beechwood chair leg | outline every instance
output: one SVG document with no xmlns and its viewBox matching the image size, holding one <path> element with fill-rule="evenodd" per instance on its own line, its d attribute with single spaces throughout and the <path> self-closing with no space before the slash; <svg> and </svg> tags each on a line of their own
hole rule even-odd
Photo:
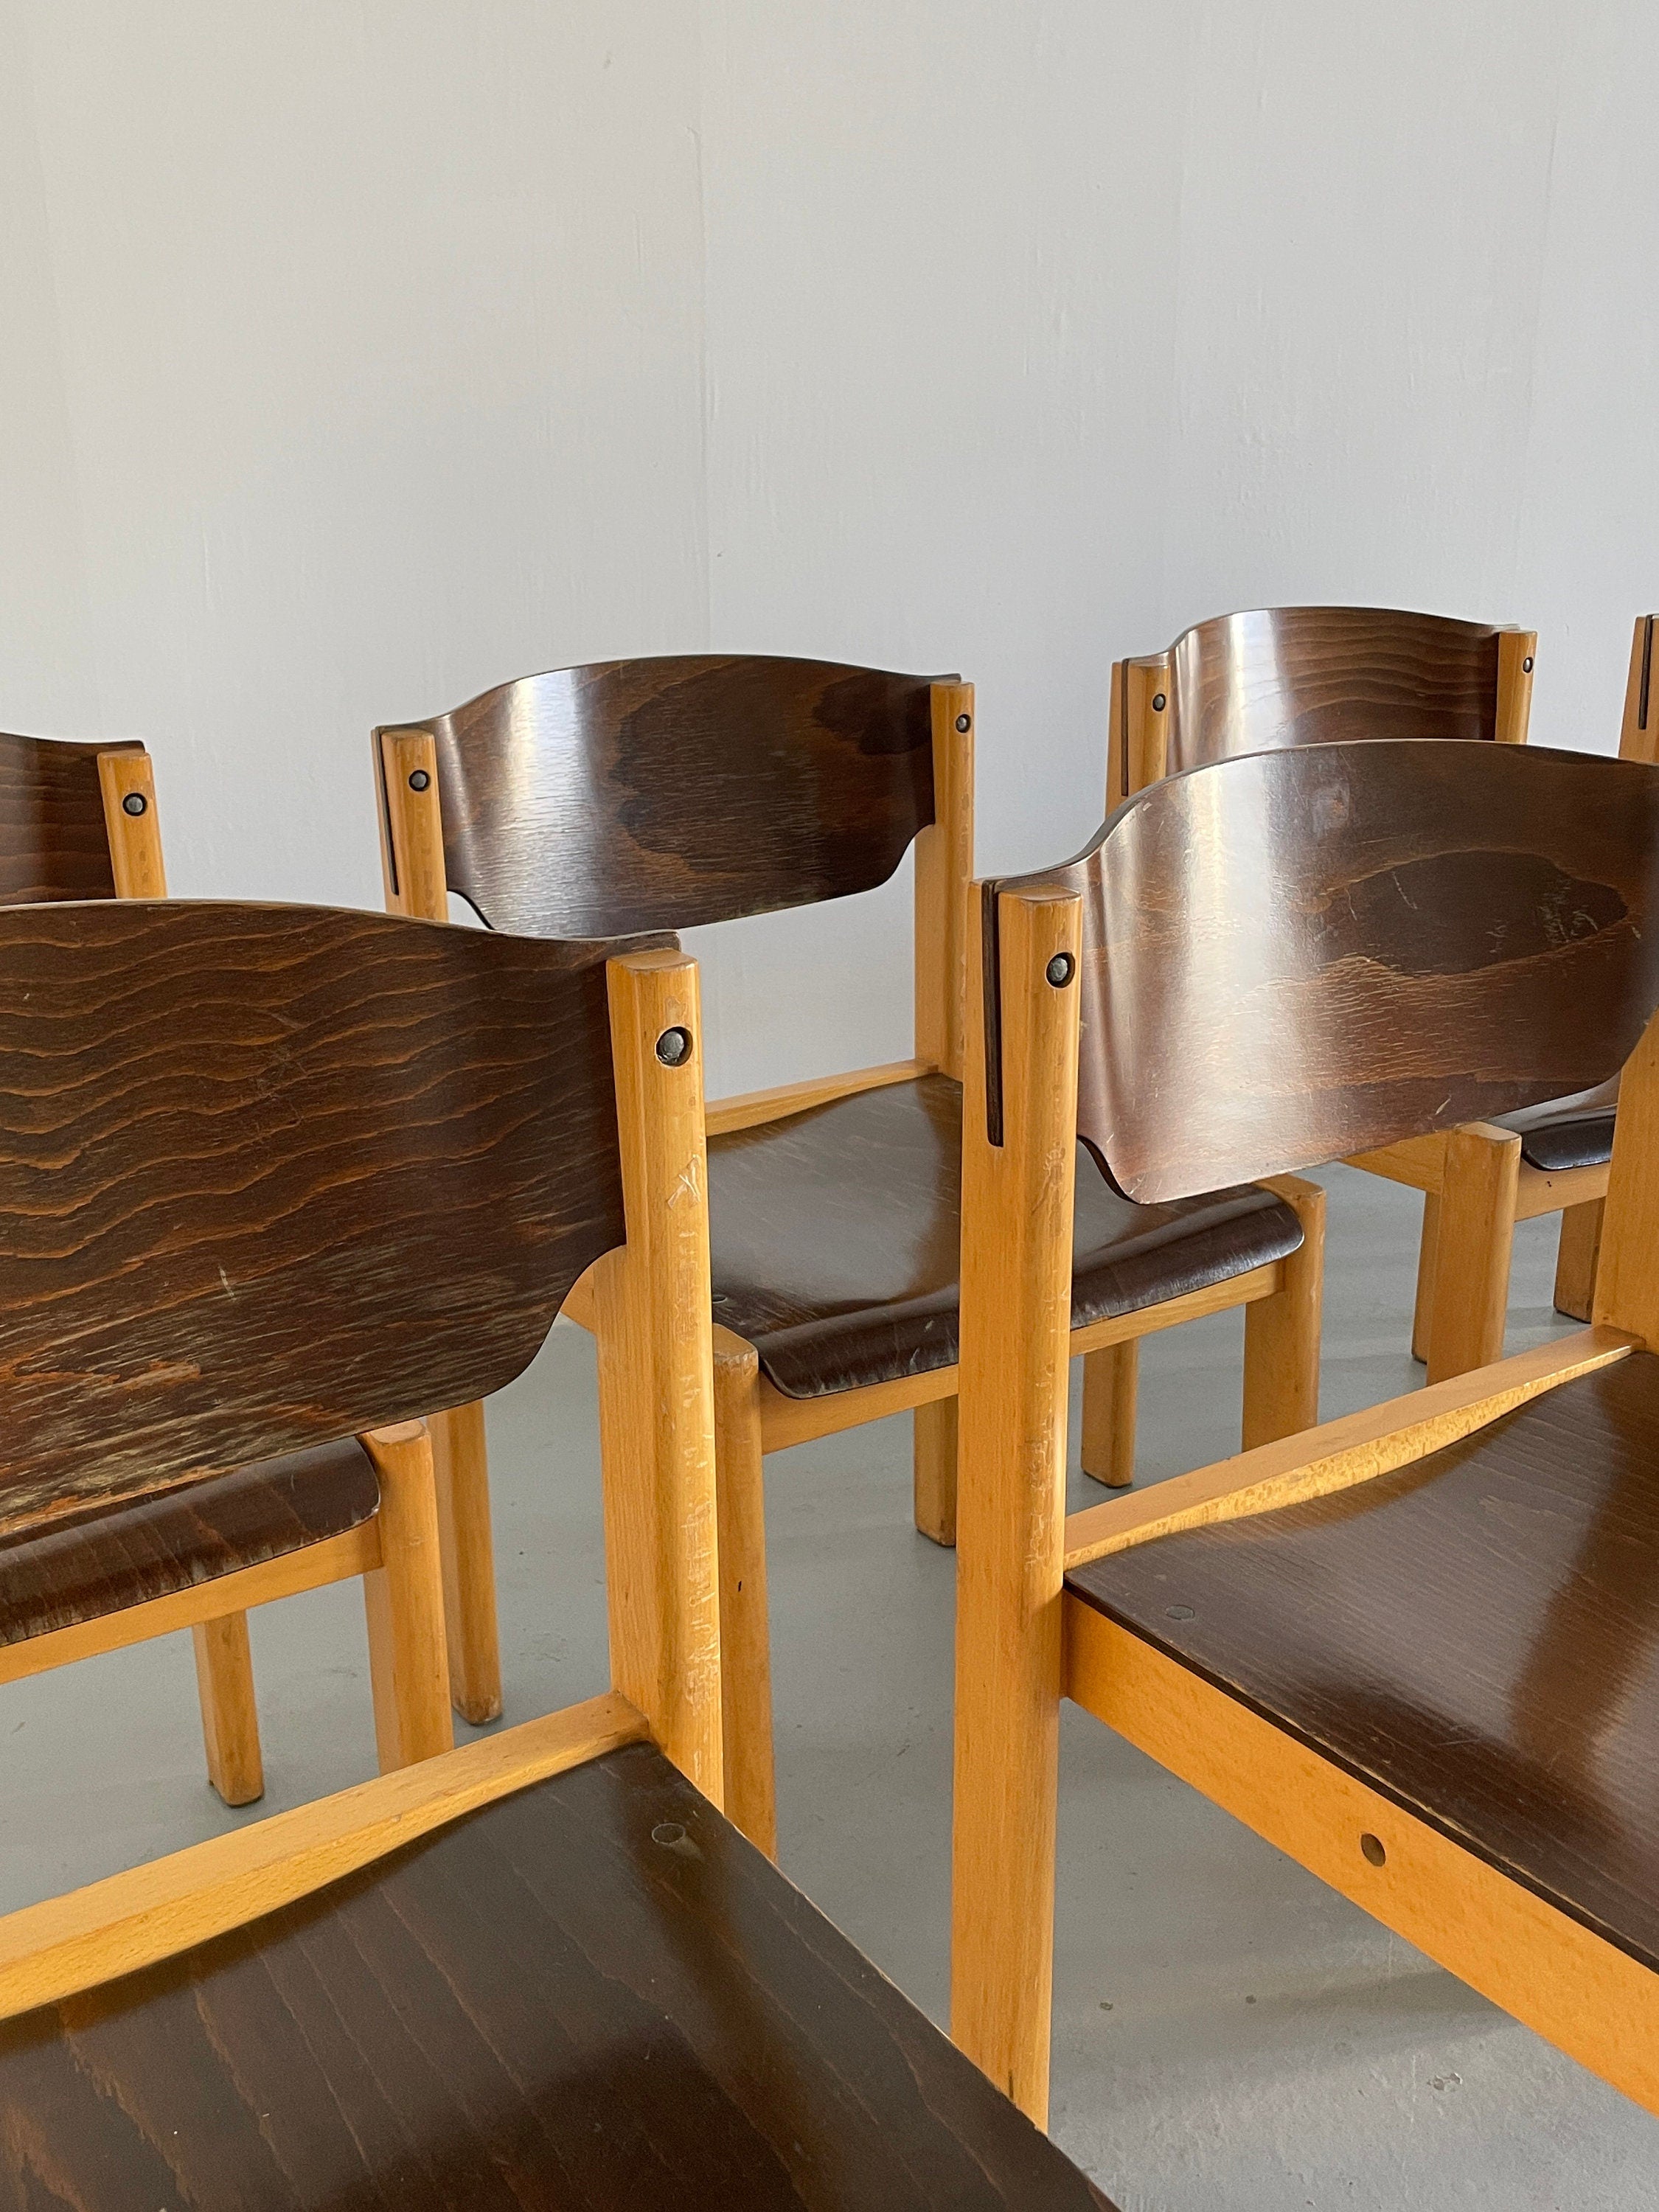
<svg viewBox="0 0 1659 2212">
<path fill-rule="evenodd" d="M 1553 1303 L 1556 1311 L 1584 1322 L 1591 1321 L 1606 1201 L 1599 1199 L 1563 1209 Z"/>
<path fill-rule="evenodd" d="M 453 1747 L 433 1450 L 425 1423 L 411 1423 L 364 1437 L 380 1480 L 380 1502 L 378 1518 L 382 1565 L 363 1577 L 377 1748 L 380 1771 L 388 1772 Z"/>
<path fill-rule="evenodd" d="M 1475 1124 L 1455 1129 L 1448 1136 L 1439 1200 L 1433 1300 L 1428 1345 L 1428 1382 L 1440 1382 L 1492 1363 L 1503 1355 L 1519 1177 L 1521 1137 L 1490 1125 Z"/>
<path fill-rule="evenodd" d="M 1139 1340 L 1132 1338 L 1083 1355 L 1084 1380 L 1080 1462 L 1084 1473 L 1109 1486 L 1128 1486 L 1133 1480 L 1137 1413 Z"/>
<path fill-rule="evenodd" d="M 957 1538 L 958 1430 L 957 1401 L 954 1395 L 915 1407 L 913 1413 L 913 1480 L 915 1524 L 919 1532 L 943 1547 L 954 1547 Z"/>
<path fill-rule="evenodd" d="M 1304 1242 L 1297 1250 L 1281 1262 L 1281 1286 L 1276 1292 L 1246 1306 L 1243 1433 L 1244 1449 L 1292 1435 L 1317 1424 L 1326 1202 L 1323 1188 L 1296 1176 L 1267 1178 L 1268 1185 L 1293 1208 L 1302 1225 Z"/>
<path fill-rule="evenodd" d="M 1425 1193 L 1411 1348 L 1413 1359 L 1426 1364 L 1428 1360 L 1438 1244 L 1440 1203 L 1437 1193 Z"/>
<path fill-rule="evenodd" d="M 503 1708 L 484 1416 L 483 1403 L 475 1402 L 437 1416 L 430 1421 L 443 1572 L 446 1631 L 453 1709 L 472 1725 L 483 1724 L 499 1717 Z"/>
<path fill-rule="evenodd" d="M 776 1813 L 764 1509 L 763 1464 L 757 1354 L 754 1347 L 732 1332 L 716 1325 L 713 1339 L 723 1758 L 726 1815 L 769 1858 L 776 1856 Z"/>
<path fill-rule="evenodd" d="M 258 1801 L 264 1787 L 246 1616 L 240 1612 L 193 1626 L 192 1636 L 209 1776 L 212 1786 L 226 1804 L 237 1807 Z"/>
</svg>

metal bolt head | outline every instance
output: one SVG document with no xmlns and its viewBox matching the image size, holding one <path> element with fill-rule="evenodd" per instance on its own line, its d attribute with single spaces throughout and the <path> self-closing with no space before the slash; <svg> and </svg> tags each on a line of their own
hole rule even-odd
<svg viewBox="0 0 1659 2212">
<path fill-rule="evenodd" d="M 965 713 L 956 717 L 955 727 L 958 733 L 967 734 L 971 726 L 971 718 Z"/>
<path fill-rule="evenodd" d="M 690 1033 L 684 1027 L 675 1026 L 664 1030 L 656 1041 L 655 1050 L 659 1061 L 668 1067 L 677 1067 L 684 1064 L 690 1058 L 692 1048 Z"/>
<path fill-rule="evenodd" d="M 1523 672 L 1531 673 L 1534 667 L 1534 657 L 1529 655 L 1523 658 L 1522 665 Z"/>
<path fill-rule="evenodd" d="M 1053 988 L 1062 988 L 1068 985 L 1075 971 L 1075 962 L 1071 953 L 1063 951 L 1056 954 L 1048 961 L 1045 972 L 1047 980 Z"/>
<path fill-rule="evenodd" d="M 426 791 L 429 787 L 431 779 L 428 772 L 422 769 L 416 769 L 409 774 L 408 783 L 410 789 L 418 793 Z"/>
<path fill-rule="evenodd" d="M 134 818 L 141 817 L 147 811 L 148 801 L 142 793 L 134 791 L 128 793 L 121 799 L 123 812 Z"/>
<path fill-rule="evenodd" d="M 683 1841 L 685 1834 L 684 1827 L 677 1822 L 666 1821 L 655 1825 L 651 1832 L 653 1841 L 661 1845 L 671 1848 Z"/>
<path fill-rule="evenodd" d="M 1194 1616 L 1194 1607 L 1183 1604 L 1170 1605 L 1165 1608 L 1166 1616 L 1171 1620 L 1192 1620 Z"/>
<path fill-rule="evenodd" d="M 1164 711 L 1167 703 L 1165 693 L 1160 692 L 1154 695 L 1152 702 L 1152 711 L 1160 713 Z"/>
</svg>

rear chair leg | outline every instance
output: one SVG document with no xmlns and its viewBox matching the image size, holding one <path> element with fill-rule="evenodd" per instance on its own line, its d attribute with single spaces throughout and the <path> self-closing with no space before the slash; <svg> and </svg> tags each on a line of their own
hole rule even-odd
<svg viewBox="0 0 1659 2212">
<path fill-rule="evenodd" d="M 1295 1176 L 1266 1178 L 1267 1184 L 1293 1208 L 1304 1230 L 1301 1247 L 1280 1262 L 1280 1288 L 1269 1296 L 1246 1307 L 1243 1443 L 1246 1449 L 1297 1433 L 1317 1424 L 1326 1200 L 1322 1188 Z"/>
<path fill-rule="evenodd" d="M 755 1347 L 731 1331 L 716 1325 L 713 1335 L 719 1586 L 721 1659 L 723 1767 L 726 1815 L 769 1858 L 776 1856 L 776 1816 L 758 1359 Z"/>
<path fill-rule="evenodd" d="M 362 1440 L 375 1466 L 381 1492 L 378 1520 L 382 1565 L 363 1576 L 377 1746 L 380 1771 L 387 1772 L 453 1747 L 433 1452 L 425 1424 L 411 1423 L 368 1434 Z"/>
<path fill-rule="evenodd" d="M 1412 1338 L 1412 1358 L 1426 1364 L 1430 1355 L 1430 1340 L 1438 1245 L 1440 1202 L 1437 1194 L 1428 1191 L 1425 1195 Z"/>
<path fill-rule="evenodd" d="M 1109 1486 L 1127 1486 L 1133 1480 L 1137 1412 L 1139 1340 L 1132 1338 L 1083 1355 L 1084 1386 L 1080 1462 L 1085 1474 Z"/>
<path fill-rule="evenodd" d="M 483 1407 L 477 1401 L 436 1416 L 431 1422 L 452 1696 L 455 1711 L 475 1726 L 496 1719 L 503 1710 Z"/>
<path fill-rule="evenodd" d="M 211 1784 L 226 1804 L 238 1807 L 259 1800 L 264 1787 L 246 1616 L 240 1612 L 194 1626 L 192 1635 L 209 1775 Z"/>
<path fill-rule="evenodd" d="M 1434 1299 L 1429 1342 L 1428 1381 L 1438 1382 L 1492 1363 L 1503 1356 L 1521 1152 L 1521 1137 L 1488 1124 L 1474 1124 L 1452 1130 L 1447 1140 L 1440 1195 Z"/>
<path fill-rule="evenodd" d="M 1553 1297 L 1554 1310 L 1584 1323 L 1591 1321 L 1606 1200 L 1593 1200 L 1563 1209 Z"/>
<path fill-rule="evenodd" d="M 915 1523 L 919 1532 L 943 1547 L 954 1547 L 957 1539 L 958 1423 L 955 1395 L 915 1407 L 913 1414 L 913 1474 Z"/>
</svg>

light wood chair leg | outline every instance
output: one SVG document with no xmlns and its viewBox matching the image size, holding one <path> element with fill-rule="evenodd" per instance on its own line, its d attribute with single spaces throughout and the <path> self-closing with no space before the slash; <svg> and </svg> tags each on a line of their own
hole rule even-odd
<svg viewBox="0 0 1659 2212">
<path fill-rule="evenodd" d="M 1326 1200 L 1322 1188 L 1294 1176 L 1267 1178 L 1267 1184 L 1296 1212 L 1303 1230 L 1303 1245 L 1280 1263 L 1281 1284 L 1278 1291 L 1246 1306 L 1243 1443 L 1247 1450 L 1317 1425 Z"/>
<path fill-rule="evenodd" d="M 453 1747 L 444 1617 L 444 1599 L 432 1445 L 424 1423 L 411 1423 L 371 1433 L 363 1438 L 380 1478 L 380 1502 L 378 1518 L 382 1565 L 363 1577 L 378 1757 L 383 1774 Z"/>
<path fill-rule="evenodd" d="M 1139 1340 L 1132 1338 L 1083 1355 L 1084 1381 L 1080 1462 L 1084 1474 L 1109 1486 L 1128 1486 L 1133 1480 L 1137 1413 Z"/>
<path fill-rule="evenodd" d="M 714 1376 L 722 1699 L 722 1743 L 727 1817 L 769 1857 L 776 1858 L 777 1832 L 758 1360 L 755 1347 L 727 1329 L 714 1329 Z"/>
<path fill-rule="evenodd" d="M 957 1401 L 954 1395 L 915 1407 L 913 1413 L 913 1475 L 915 1523 L 919 1532 L 943 1547 L 954 1547 L 957 1538 L 958 1428 Z"/>
<path fill-rule="evenodd" d="M 1437 1194 L 1427 1191 L 1425 1194 L 1412 1337 L 1412 1357 L 1426 1364 L 1430 1355 L 1430 1340 L 1438 1244 L 1440 1204 Z"/>
<path fill-rule="evenodd" d="M 475 1726 L 495 1719 L 503 1710 L 483 1406 L 475 1402 L 434 1417 L 431 1423 L 452 1697 L 455 1711 Z"/>
<path fill-rule="evenodd" d="M 263 1769 L 246 1613 L 236 1613 L 193 1626 L 192 1637 L 209 1775 L 213 1788 L 227 1805 L 240 1806 L 257 1802 L 264 1793 Z"/>
<path fill-rule="evenodd" d="M 1451 1131 L 1447 1141 L 1440 1196 L 1434 1295 L 1429 1340 L 1428 1382 L 1446 1380 L 1499 1359 L 1503 1350 L 1520 1167 L 1521 1138 L 1492 1125 L 1475 1124 Z"/>
<path fill-rule="evenodd" d="M 1557 1311 L 1583 1322 L 1591 1319 L 1606 1203 L 1604 1200 L 1588 1202 L 1563 1209 L 1553 1304 Z"/>
</svg>

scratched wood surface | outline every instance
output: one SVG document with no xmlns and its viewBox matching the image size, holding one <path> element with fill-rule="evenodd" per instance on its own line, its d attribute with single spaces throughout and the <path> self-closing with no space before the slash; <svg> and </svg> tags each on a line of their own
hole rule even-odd
<svg viewBox="0 0 1659 2212">
<path fill-rule="evenodd" d="M 136 1495 L 485 1395 L 528 1364 L 577 1273 L 623 1237 L 602 946 L 562 946 L 325 909 L 111 902 L 0 910 L 0 1394 L 9 1449 L 0 1481 L 0 1535 L 101 1501 Z"/>
<path fill-rule="evenodd" d="M 451 713 L 397 728 L 429 730 L 436 743 L 447 882 L 491 927 L 532 934 L 596 938 L 679 928 L 843 896 L 884 882 L 933 812 L 929 678 L 793 659 L 700 657 L 638 659 L 550 672 L 499 686 Z M 377 774 L 386 773 L 376 731 Z"/>
<path fill-rule="evenodd" d="M 1304 746 L 1224 761 L 1151 786 L 1120 809 L 1079 860 L 1025 879 L 1075 889 L 1085 902 L 1079 1131 L 1125 1194 L 1142 1202 L 1175 1199 L 1546 1102 L 1608 1081 L 1634 1048 L 1659 994 L 1659 771 L 1639 763 L 1505 744 L 1385 740 Z M 1000 1046 L 990 1040 L 986 1077 L 994 1099 L 1000 1079 Z"/>
<path fill-rule="evenodd" d="M 142 750 L 135 745 L 78 744 L 0 732 L 0 904 L 114 897 L 115 890 L 97 763 L 100 753 Z"/>
</svg>

